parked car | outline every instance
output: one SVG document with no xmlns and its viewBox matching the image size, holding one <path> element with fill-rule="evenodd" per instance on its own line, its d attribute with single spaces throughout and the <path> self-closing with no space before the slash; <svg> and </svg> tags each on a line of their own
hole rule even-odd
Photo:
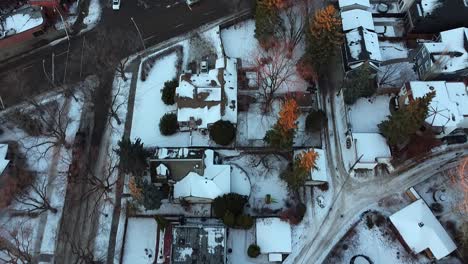
<svg viewBox="0 0 468 264">
<path fill-rule="evenodd" d="M 186 0 L 186 2 L 188 6 L 192 6 L 197 3 L 201 1 L 199 0 Z"/>
<path fill-rule="evenodd" d="M 121 1 L 122 0 L 113 0 L 112 3 L 112 9 L 114 10 L 118 10 L 120 9 Z"/>
</svg>

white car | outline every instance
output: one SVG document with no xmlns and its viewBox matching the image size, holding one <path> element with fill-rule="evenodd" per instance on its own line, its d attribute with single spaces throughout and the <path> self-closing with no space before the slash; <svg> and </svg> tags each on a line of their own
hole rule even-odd
<svg viewBox="0 0 468 264">
<path fill-rule="evenodd" d="M 120 9 L 121 1 L 122 0 L 112 0 L 112 9 L 114 10 L 118 10 Z"/>
</svg>

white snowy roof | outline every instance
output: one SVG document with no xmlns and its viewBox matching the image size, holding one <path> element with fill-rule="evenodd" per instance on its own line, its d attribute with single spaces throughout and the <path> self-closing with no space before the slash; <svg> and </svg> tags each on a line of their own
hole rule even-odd
<svg viewBox="0 0 468 264">
<path fill-rule="evenodd" d="M 430 250 L 436 259 L 440 259 L 446 256 L 456 249 L 456 245 L 422 199 L 415 200 L 416 201 L 390 216 L 390 220 L 396 228 L 408 246 L 416 253 L 420 253 L 426 249 Z"/>
<path fill-rule="evenodd" d="M 169 174 L 169 170 L 166 165 L 165 165 L 161 163 L 162 164 L 159 164 L 156 168 L 156 173 L 157 175 L 168 176 Z"/>
<path fill-rule="evenodd" d="M 2 174 L 8 165 L 10 161 L 6 159 L 6 157 L 8 150 L 8 144 L 0 144 L 0 175 Z"/>
<path fill-rule="evenodd" d="M 181 180 L 174 185 L 174 198 L 193 197 L 211 199 L 213 199 L 217 197 L 230 192 L 231 180 L 231 169 L 230 165 L 226 165 L 214 164 L 214 151 L 209 149 L 205 151 L 205 157 L 204 161 L 205 167 L 203 176 L 193 172 L 191 172 Z"/>
<path fill-rule="evenodd" d="M 26 7 L 28 8 L 23 8 L 16 11 L 16 12 L 4 17 L 0 21 L 0 31 L 12 31 L 16 34 L 32 29 L 39 26 L 43 24 L 44 22 L 41 9 L 38 7 Z"/>
<path fill-rule="evenodd" d="M 381 61 L 382 59 L 377 34 L 366 29 L 361 28 L 357 28 L 345 34 L 346 39 L 346 43 L 349 50 L 349 54 L 352 60 L 348 59 L 348 61 L 352 61 L 371 60 Z"/>
<path fill-rule="evenodd" d="M 146 263 L 154 263 L 156 254 L 157 231 L 158 227 L 157 223 L 154 218 L 129 217 L 127 221 L 127 225 L 126 229 L 125 240 L 122 262 L 123 264 Z M 145 248 L 148 252 L 149 251 L 147 255 Z"/>
<path fill-rule="evenodd" d="M 414 99 L 422 97 L 432 91 L 435 91 L 435 96 L 429 106 L 428 115 L 425 121 L 432 126 L 456 127 L 464 118 L 463 116 L 468 114 L 468 103 L 467 88 L 465 84 L 461 82 L 456 82 L 450 83 L 443 81 L 414 81 L 410 83 L 411 92 Z"/>
<path fill-rule="evenodd" d="M 370 1 L 368 0 L 339 0 L 339 7 L 341 8 L 355 5 L 359 5 L 365 7 L 370 8 Z"/>
<path fill-rule="evenodd" d="M 358 9 L 352 9 L 354 10 L 345 11 L 341 13 L 343 31 L 347 31 L 358 28 L 358 27 L 362 27 L 366 29 L 374 31 L 375 30 L 374 25 L 374 24 L 371 12 Z"/>
<path fill-rule="evenodd" d="M 424 43 L 423 45 L 432 56 L 438 68 L 433 69 L 434 71 L 441 72 L 453 72 L 467 68 L 468 68 L 468 52 L 465 48 L 465 42 L 468 38 L 468 28 L 462 27 L 454 29 L 445 31 L 440 33 L 440 42 Z M 450 54 L 454 52 L 460 53 L 455 56 L 452 54 Z"/>
<path fill-rule="evenodd" d="M 437 0 L 421 0 L 421 5 L 420 5 L 422 9 L 422 13 L 423 16 L 427 16 L 431 14 L 436 8 L 443 4 L 443 1 Z M 418 11 L 421 11 L 421 10 L 418 9 Z"/>
<path fill-rule="evenodd" d="M 225 57 L 216 60 L 216 68 L 211 70 L 207 73 L 203 73 L 192 75 L 181 75 L 179 81 L 179 85 L 176 89 L 178 107 L 177 118 L 178 122 L 187 122 L 192 119 L 201 121 L 201 125 L 198 125 L 199 128 L 207 128 L 208 125 L 220 120 L 224 120 L 236 124 L 237 122 L 237 63 L 235 59 Z M 190 80 L 185 79 L 189 76 Z"/>
<path fill-rule="evenodd" d="M 354 139 L 355 143 L 356 151 L 356 157 L 359 159 L 362 155 L 362 158 L 358 161 L 361 163 L 376 163 L 376 158 L 391 158 L 391 154 L 390 149 L 384 137 L 377 133 L 353 133 L 352 135 Z"/>
<path fill-rule="evenodd" d="M 326 182 L 328 181 L 327 172 L 327 166 L 326 155 L 323 149 L 315 149 L 313 150 L 319 154 L 316 164 L 316 168 L 311 170 L 311 176 L 312 180 L 318 181 L 322 181 Z"/>
<path fill-rule="evenodd" d="M 291 234 L 291 227 L 289 223 L 282 221 L 279 218 L 274 217 L 270 218 L 257 218 L 256 223 L 256 235 L 257 245 L 260 247 L 261 253 L 289 253 L 292 251 Z"/>
</svg>

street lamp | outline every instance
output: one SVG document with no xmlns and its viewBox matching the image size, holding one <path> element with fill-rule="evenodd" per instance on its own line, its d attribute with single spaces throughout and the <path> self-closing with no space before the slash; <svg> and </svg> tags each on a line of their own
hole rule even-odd
<svg viewBox="0 0 468 264">
<path fill-rule="evenodd" d="M 139 28 L 134 20 L 133 16 L 132 18 L 131 16 L 130 18 L 134 25 L 139 35 L 140 39 L 141 40 L 144 51 L 146 51 L 146 49 L 145 44 L 140 31 Z"/>
<path fill-rule="evenodd" d="M 68 62 L 69 58 L 70 44 L 70 37 L 68 33 L 67 26 L 66 22 L 65 22 L 61 13 L 60 10 L 55 7 L 54 6 L 54 11 L 56 11 L 58 12 L 64 26 L 64 29 L 67 37 L 68 43 L 67 54 L 65 64 L 64 75 L 63 79 L 63 83 L 65 84 L 67 71 Z"/>
</svg>

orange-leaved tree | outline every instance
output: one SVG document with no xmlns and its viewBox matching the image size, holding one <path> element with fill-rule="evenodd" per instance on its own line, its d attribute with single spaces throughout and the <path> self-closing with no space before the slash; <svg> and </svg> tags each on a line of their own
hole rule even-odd
<svg viewBox="0 0 468 264">
<path fill-rule="evenodd" d="M 310 174 L 312 169 L 316 169 L 316 165 L 319 154 L 313 150 L 304 151 L 296 156 L 294 162 L 292 169 L 286 171 L 281 174 L 281 178 L 286 182 L 288 186 L 291 190 L 296 191 L 305 184 L 308 179 L 310 178 Z"/>
<path fill-rule="evenodd" d="M 269 9 L 283 9 L 291 5 L 291 0 L 262 0 L 263 4 Z"/>
<path fill-rule="evenodd" d="M 282 149 L 287 149 L 292 147 L 293 141 L 297 126 L 297 121 L 299 114 L 299 109 L 297 104 L 294 99 L 287 99 L 283 104 L 279 114 L 279 118 L 275 125 L 265 134 L 264 141 L 272 147 Z"/>
<path fill-rule="evenodd" d="M 316 168 L 316 163 L 319 156 L 319 154 L 312 149 L 311 150 L 302 152 L 298 156 L 298 161 L 297 159 L 298 165 L 299 167 L 306 171 L 309 171 Z"/>
<path fill-rule="evenodd" d="M 282 133 L 285 134 L 289 131 L 297 128 L 297 120 L 299 116 L 299 108 L 296 101 L 293 99 L 286 99 L 286 100 L 283 104 L 281 109 L 279 113 L 278 125 Z"/>
<path fill-rule="evenodd" d="M 141 187 L 139 186 L 138 185 L 135 179 L 135 177 L 132 177 L 129 179 L 128 186 L 130 193 L 135 200 L 140 201 L 143 199 L 143 191 Z"/>
</svg>

